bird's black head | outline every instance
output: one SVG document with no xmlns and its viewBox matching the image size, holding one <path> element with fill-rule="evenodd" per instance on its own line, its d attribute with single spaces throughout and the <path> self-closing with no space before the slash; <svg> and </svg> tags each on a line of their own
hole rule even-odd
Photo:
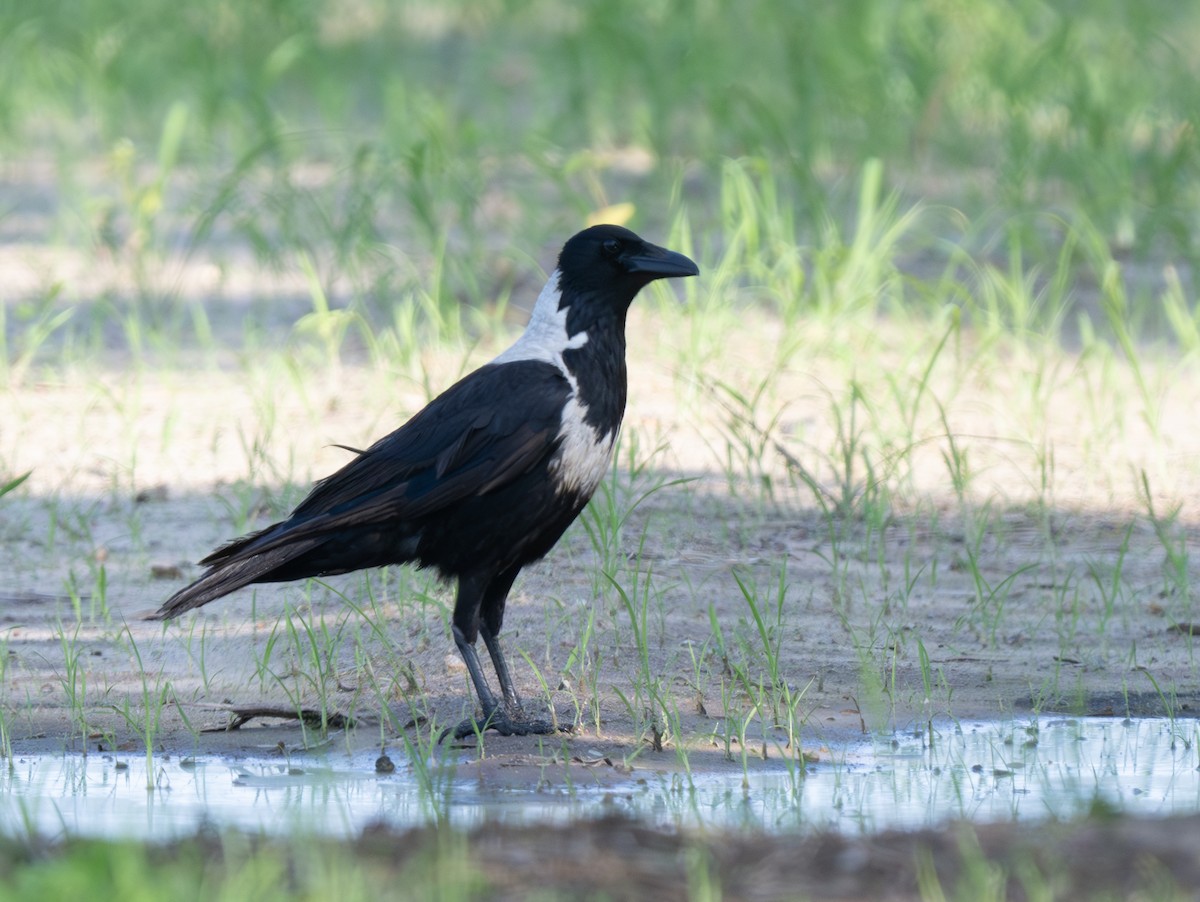
<svg viewBox="0 0 1200 902">
<path fill-rule="evenodd" d="M 647 242 L 630 230 L 614 225 L 598 225 L 580 232 L 567 241 L 561 252 L 558 263 L 563 306 L 569 305 L 574 315 L 584 315 L 583 306 L 592 308 L 591 313 L 599 317 L 614 312 L 622 322 L 629 306 L 638 292 L 649 283 L 657 279 L 699 275 L 698 266 L 688 257 Z"/>
</svg>

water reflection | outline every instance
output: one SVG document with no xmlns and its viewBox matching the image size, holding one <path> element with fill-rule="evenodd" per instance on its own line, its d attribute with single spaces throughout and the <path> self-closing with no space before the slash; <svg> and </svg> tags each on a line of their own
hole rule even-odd
<svg viewBox="0 0 1200 902">
<path fill-rule="evenodd" d="M 824 828 L 854 833 L 932 825 L 955 817 L 979 821 L 1072 817 L 1098 805 L 1144 815 L 1200 811 L 1200 726 L 1196 721 L 1042 718 L 1001 723 L 942 723 L 935 728 L 822 749 L 819 763 L 745 775 L 656 775 L 636 769 L 628 782 L 608 787 L 492 788 L 476 780 L 456 779 L 450 767 L 428 772 L 400 765 L 394 774 L 376 776 L 371 758 L 329 756 L 296 762 L 157 759 L 148 791 L 144 758 L 117 758 L 109 755 L 18 757 L 0 772 L 0 830 L 6 833 L 73 834 L 162 838 L 194 832 L 201 824 L 270 832 L 303 830 L 336 835 L 351 835 L 374 821 L 407 828 L 437 820 L 466 828 L 485 822 L 563 822 L 617 810 L 662 827 L 722 827 L 796 832 Z"/>
</svg>

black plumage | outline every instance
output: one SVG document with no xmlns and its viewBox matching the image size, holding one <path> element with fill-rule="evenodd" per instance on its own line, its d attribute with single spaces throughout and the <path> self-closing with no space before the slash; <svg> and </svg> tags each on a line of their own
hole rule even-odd
<svg viewBox="0 0 1200 902">
<path fill-rule="evenodd" d="M 286 520 L 228 543 L 200 561 L 207 571 L 167 600 L 154 617 L 165 620 L 253 583 L 288 581 L 404 562 L 432 568 L 458 581 L 452 631 L 482 705 L 483 722 L 460 724 L 459 736 L 483 726 L 515 735 L 551 731 L 548 722 L 526 718 L 498 641 L 507 595 L 521 567 L 545 555 L 584 507 L 608 467 L 626 402 L 625 323 L 627 309 L 640 289 L 657 278 L 697 275 L 699 269 L 686 256 L 649 244 L 627 229 L 606 225 L 589 228 L 569 239 L 520 339 L 503 354 L 453 385 L 407 422 L 318 483 Z M 482 634 L 502 689 L 502 702 L 489 689 L 473 644 Z"/>
</svg>

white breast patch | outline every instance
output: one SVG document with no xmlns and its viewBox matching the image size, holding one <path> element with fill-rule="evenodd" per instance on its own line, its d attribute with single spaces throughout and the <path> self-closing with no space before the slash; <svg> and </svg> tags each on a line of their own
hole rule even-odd
<svg viewBox="0 0 1200 902">
<path fill-rule="evenodd" d="M 536 360 L 550 363 L 559 369 L 570 385 L 571 393 L 563 410 L 559 433 L 560 449 L 549 465 L 559 494 L 570 491 L 589 498 L 603 478 L 611 462 L 617 434 L 616 430 L 602 436 L 584 419 L 588 408 L 579 401 L 577 381 L 564 362 L 563 355 L 565 351 L 583 347 L 589 341 L 586 331 L 571 335 L 567 331 L 567 308 L 561 308 L 560 272 L 555 270 L 539 295 L 526 330 L 514 344 L 492 362 L 498 364 L 527 360 Z"/>
<path fill-rule="evenodd" d="M 615 430 L 602 436 L 585 420 L 587 408 L 581 404 L 576 396 L 571 396 L 564 408 L 559 436 L 561 443 L 557 456 L 550 465 L 558 494 L 569 491 L 589 498 L 604 477 L 611 462 L 617 435 Z"/>
</svg>

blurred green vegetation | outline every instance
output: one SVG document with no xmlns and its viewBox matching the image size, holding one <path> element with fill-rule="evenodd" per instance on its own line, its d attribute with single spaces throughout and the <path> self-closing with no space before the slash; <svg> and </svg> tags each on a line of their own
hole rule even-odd
<svg viewBox="0 0 1200 902">
<path fill-rule="evenodd" d="M 51 347 L 71 347 L 80 359 L 114 342 L 140 356 L 148 346 L 230 348 L 206 300 L 180 300 L 181 260 L 214 261 L 224 275 L 250 264 L 277 273 L 303 273 L 312 295 L 305 333 L 335 353 L 346 336 L 380 356 L 411 354 L 415 339 L 459 334 L 465 318 L 503 316 L 510 296 L 525 298 L 541 261 L 591 215 L 622 219 L 654 236 L 684 240 L 703 261 L 724 304 L 763 303 L 784 315 L 960 309 L 966 323 L 1023 335 L 1030 330 L 1119 346 L 1164 336 L 1188 352 L 1200 352 L 1200 322 L 1191 274 L 1200 248 L 1196 85 L 1200 79 L 1200 7 L 1166 1 L 853 0 L 832 4 L 776 0 L 651 0 L 566 3 L 561 0 L 264 0 L 198 0 L 183 7 L 160 0 L 8 0 L 0 14 L 0 226 L 10 238 L 74 249 L 119 266 L 127 282 L 88 293 L 58 279 L 5 314 L 4 368 L 12 383 Z M 248 320 L 240 342 L 250 346 L 279 325 L 261 310 Z"/>
<path fill-rule="evenodd" d="M 435 180 L 408 198 L 419 218 L 444 178 L 475 198 L 497 167 L 525 165 L 564 172 L 573 155 L 633 147 L 649 151 L 659 172 L 697 163 L 711 174 L 726 157 L 761 157 L 818 212 L 830 182 L 870 158 L 881 158 L 890 173 L 924 175 L 923 190 L 975 213 L 1055 209 L 1082 213 L 1118 246 L 1144 248 L 1161 239 L 1192 252 L 1198 205 L 1195 87 L 1200 77 L 1200 8 L 1175 2 L 951 0 L 851 0 L 835 4 L 774 0 L 654 0 L 565 3 L 560 0 L 477 0 L 439 3 L 383 0 L 199 0 L 182 6 L 162 0 L 12 0 L 0 8 L 0 133 L 7 155 L 70 159 L 107 151 L 123 139 L 153 150 L 173 109 L 188 114 L 180 161 L 231 166 L 247 159 L 332 161 L 362 179 L 370 154 L 380 154 L 414 181 Z"/>
</svg>

